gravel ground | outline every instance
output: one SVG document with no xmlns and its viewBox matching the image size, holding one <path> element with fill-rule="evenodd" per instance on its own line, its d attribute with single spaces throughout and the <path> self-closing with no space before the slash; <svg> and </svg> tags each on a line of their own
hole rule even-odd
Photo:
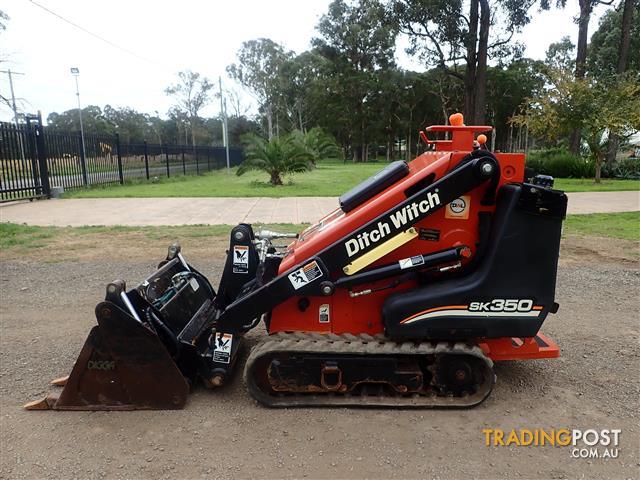
<svg viewBox="0 0 640 480">
<path fill-rule="evenodd" d="M 543 329 L 562 346 L 562 357 L 556 360 L 502 363 L 496 366 L 498 381 L 490 398 L 476 409 L 424 411 L 366 409 L 306 409 L 270 410 L 255 404 L 246 391 L 239 374 L 230 385 L 219 391 L 196 390 L 190 397 L 185 410 L 166 412 L 25 412 L 20 405 L 48 392 L 48 381 L 69 371 L 94 320 L 93 307 L 103 296 L 105 283 L 119 277 L 133 283 L 147 276 L 162 253 L 163 247 L 129 249 L 118 257 L 99 251 L 78 257 L 27 255 L 19 260 L 4 256 L 1 267 L 0 338 L 0 478 L 258 478 L 638 478 L 640 472 L 639 379 L 640 364 L 638 302 L 640 271 L 636 260 L 610 254 L 626 248 L 610 239 L 599 252 L 590 239 L 573 238 L 564 242 L 558 285 L 559 314 L 549 318 Z M 482 428 L 570 428 L 622 429 L 619 459 L 572 459 L 569 447 L 485 447 Z M 222 262 L 223 246 L 206 247 L 201 239 L 185 255 L 205 273 L 216 279 Z M 258 328 L 249 335 L 251 343 L 265 332 Z"/>
</svg>

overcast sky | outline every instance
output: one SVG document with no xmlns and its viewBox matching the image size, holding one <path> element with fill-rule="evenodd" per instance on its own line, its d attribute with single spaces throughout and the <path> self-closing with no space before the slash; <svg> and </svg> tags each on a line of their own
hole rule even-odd
<svg viewBox="0 0 640 480">
<path fill-rule="evenodd" d="M 199 72 L 213 80 L 223 74 L 223 82 L 232 83 L 224 78 L 226 66 L 235 61 L 235 54 L 243 41 L 261 37 L 268 37 L 299 53 L 309 48 L 318 19 L 326 10 L 330 0 L 252 0 L 198 1 L 194 0 L 168 1 L 113 0 L 99 2 L 84 0 L 35 0 L 43 6 L 118 46 L 108 45 L 40 8 L 29 0 L 0 0 L 0 9 L 10 16 L 6 31 L 0 34 L 0 56 L 7 61 L 0 64 L 0 70 L 11 69 L 26 74 L 13 77 L 16 96 L 24 100 L 22 109 L 29 112 L 42 111 L 44 118 L 52 111 L 62 111 L 76 107 L 75 85 L 69 70 L 72 66 L 80 68 L 80 91 L 82 104 L 129 106 L 144 112 L 165 115 L 172 102 L 164 93 L 164 88 L 174 81 L 176 72 L 187 68 Z M 569 0 L 569 5 L 564 11 L 534 12 L 534 21 L 524 29 L 519 38 L 526 46 L 526 56 L 542 59 L 548 45 L 566 35 L 576 41 L 577 27 L 572 21 L 577 11 L 577 0 Z M 411 61 L 399 47 L 396 58 L 402 67 L 420 70 L 420 66 Z M 590 34 L 594 31 L 605 7 L 599 7 L 591 18 Z M 0 74 L 0 93 L 9 96 L 9 86 L 6 74 Z M 0 120 L 11 120 L 12 112 L 4 106 L 0 108 Z M 214 102 L 204 111 L 203 115 L 216 115 L 219 109 Z"/>
</svg>

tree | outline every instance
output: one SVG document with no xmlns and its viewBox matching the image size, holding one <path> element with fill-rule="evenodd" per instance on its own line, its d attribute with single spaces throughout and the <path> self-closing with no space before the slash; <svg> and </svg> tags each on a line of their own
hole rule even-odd
<svg viewBox="0 0 640 480">
<path fill-rule="evenodd" d="M 488 115 L 494 128 L 492 135 L 492 150 L 497 148 L 506 151 L 512 151 L 522 148 L 526 150 L 528 146 L 528 137 L 525 124 L 523 133 L 519 128 L 515 133 L 510 118 L 523 113 L 527 98 L 539 96 L 545 86 L 544 67 L 542 62 L 524 58 L 517 60 L 506 66 L 497 66 L 488 69 L 487 95 L 489 107 Z"/>
<path fill-rule="evenodd" d="M 0 10 L 0 32 L 6 30 L 6 25 L 10 18 L 4 11 Z"/>
<path fill-rule="evenodd" d="M 165 93 L 175 98 L 176 102 L 176 108 L 186 113 L 191 133 L 192 146 L 196 146 L 196 130 L 199 119 L 199 111 L 210 102 L 210 92 L 214 85 L 205 77 L 203 77 L 198 73 L 187 70 L 178 73 L 179 82 L 166 88 Z"/>
<path fill-rule="evenodd" d="M 311 155 L 296 135 L 290 135 L 279 137 L 274 137 L 268 140 L 255 134 L 249 134 L 242 136 L 245 149 L 245 159 L 236 172 L 238 176 L 252 170 L 264 171 L 270 175 L 270 183 L 274 186 L 283 185 L 282 176 L 288 174 L 304 172 L 310 169 Z"/>
<path fill-rule="evenodd" d="M 578 27 L 578 36 L 575 65 L 575 78 L 579 80 L 584 78 L 586 73 L 588 34 L 589 23 L 593 9 L 597 4 L 611 5 L 613 0 L 606 1 L 602 0 L 578 0 L 579 8 L 579 15 L 577 19 Z M 571 132 L 570 141 L 570 151 L 574 154 L 579 154 L 581 140 L 580 133 L 577 129 Z M 560 0 L 562 6 L 566 5 L 566 0 Z"/>
<path fill-rule="evenodd" d="M 589 74 L 603 80 L 614 79 L 628 71 L 640 72 L 640 22 L 633 22 L 633 17 L 640 18 L 640 2 L 632 0 L 623 0 L 617 9 L 612 9 L 605 13 L 600 22 L 599 28 L 593 34 L 590 42 L 587 63 L 587 70 Z M 609 144 L 609 149 L 607 153 L 607 162 L 610 166 L 614 163 L 618 149 L 620 139 L 612 135 Z"/>
<path fill-rule="evenodd" d="M 322 88 L 324 75 L 328 72 L 330 67 L 329 62 L 316 51 L 316 50 L 304 52 L 284 62 L 281 69 L 280 82 L 278 87 L 279 93 L 279 101 L 292 129 L 298 129 L 302 132 L 306 131 L 308 125 L 312 120 L 314 89 Z"/>
<path fill-rule="evenodd" d="M 557 138 L 558 134 L 566 134 L 572 131 L 578 131 L 585 141 L 595 161 L 595 182 L 600 183 L 602 165 L 607 147 L 607 136 L 612 134 L 624 136 L 640 129 L 640 76 L 636 74 L 620 78 L 614 83 L 600 82 L 592 78 L 578 79 L 572 78 L 561 71 L 552 71 L 549 79 L 553 88 L 545 89 L 539 97 L 533 99 L 526 114 L 516 117 L 514 122 L 528 125 L 531 130 L 541 137 L 549 139 Z"/>
<path fill-rule="evenodd" d="M 113 127 L 105 118 L 102 110 L 99 106 L 89 105 L 82 109 L 83 126 L 85 133 L 104 135 L 109 135 L 113 133 Z M 72 109 L 61 113 L 53 112 L 48 115 L 47 120 L 48 126 L 52 129 L 64 132 L 80 131 L 80 126 L 78 109 Z"/>
<path fill-rule="evenodd" d="M 468 12 L 464 11 L 465 4 L 460 0 L 388 0 L 388 12 L 397 24 L 401 32 L 409 35 L 410 45 L 408 53 L 419 56 L 429 66 L 435 66 L 453 78 L 464 83 L 465 91 L 464 112 L 468 123 L 482 124 L 485 120 L 486 102 L 487 61 L 490 53 L 503 57 L 519 51 L 518 47 L 510 44 L 514 33 L 529 22 L 528 10 L 535 2 L 523 2 L 504 0 L 471 0 L 468 4 Z M 541 3 L 541 8 L 550 8 L 547 1 Z"/>
<path fill-rule="evenodd" d="M 274 117 L 277 113 L 279 89 L 281 82 L 280 75 L 284 62 L 292 57 L 293 53 L 285 50 L 282 46 L 269 39 L 261 38 L 244 42 L 237 54 L 238 62 L 228 66 L 227 71 L 229 76 L 251 91 L 256 99 L 267 120 L 267 131 L 269 140 L 274 137 Z"/>
<path fill-rule="evenodd" d="M 309 154 L 310 160 L 314 166 L 320 160 L 330 158 L 337 158 L 341 156 L 341 151 L 333 136 L 319 127 L 315 127 L 305 133 L 299 130 L 294 130 L 291 134 L 297 142 L 304 146 Z"/>
<path fill-rule="evenodd" d="M 329 78 L 326 84 L 326 90 L 332 94 L 326 99 L 333 104 L 334 119 L 345 125 L 345 136 L 340 139 L 346 149 L 351 149 L 354 161 L 367 160 L 369 143 L 371 139 L 369 129 L 370 119 L 375 118 L 375 99 L 381 90 L 382 72 L 394 67 L 395 30 L 385 17 L 383 7 L 375 0 L 360 0 L 357 4 L 343 0 L 334 0 L 329 6 L 328 12 L 322 16 L 317 28 L 320 35 L 311 42 L 330 65 Z"/>
</svg>

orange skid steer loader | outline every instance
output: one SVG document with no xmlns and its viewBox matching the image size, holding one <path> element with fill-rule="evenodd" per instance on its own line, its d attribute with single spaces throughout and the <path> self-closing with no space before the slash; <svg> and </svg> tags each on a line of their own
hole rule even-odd
<svg viewBox="0 0 640 480">
<path fill-rule="evenodd" d="M 219 388 L 232 379 L 245 333 L 263 322 L 268 333 L 251 351 L 244 366 L 244 380 L 251 395 L 265 406 L 473 407 L 488 397 L 495 382 L 494 361 L 557 358 L 560 348 L 539 330 L 548 315 L 556 312 L 555 287 L 562 222 L 566 215 L 567 196 L 553 188 L 553 178 L 527 171 L 524 154 L 491 152 L 485 146 L 487 126 L 465 126 L 459 113 L 451 117 L 451 125 L 430 127 L 420 134 L 430 149 L 410 162 L 396 161 L 340 197 L 338 208 L 298 235 L 253 230 L 250 224 L 240 224 L 231 230 L 229 249 L 217 291 L 182 255 L 179 245 L 172 245 L 157 271 L 129 291 L 122 280 L 108 284 L 105 300 L 96 306 L 97 325 L 92 330 L 68 378 L 56 380 L 62 391 L 26 405 L 27 409 L 94 410 L 175 409 L 184 407 L 190 388 L 200 381 L 209 388 Z M 450 132 L 450 140 L 431 140 L 436 132 Z"/>
</svg>

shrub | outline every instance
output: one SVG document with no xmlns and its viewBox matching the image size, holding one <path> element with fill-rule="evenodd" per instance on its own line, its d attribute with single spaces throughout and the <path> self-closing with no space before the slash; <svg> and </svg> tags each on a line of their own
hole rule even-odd
<svg viewBox="0 0 640 480">
<path fill-rule="evenodd" d="M 636 157 L 629 157 L 618 161 L 611 166 L 607 165 L 603 165 L 603 175 L 610 178 L 627 179 L 640 179 L 640 158 Z"/>
<path fill-rule="evenodd" d="M 267 140 L 253 133 L 247 133 L 241 137 L 245 148 L 246 158 L 236 171 L 237 175 L 241 175 L 251 170 L 259 170 L 268 173 L 270 177 L 270 183 L 275 186 L 283 185 L 282 176 L 287 174 L 303 172 L 309 170 L 313 157 L 306 147 L 301 143 L 299 136 L 292 134 Z"/>
<path fill-rule="evenodd" d="M 546 150 L 530 151 L 527 157 L 526 165 L 531 168 L 538 174 L 549 175 L 560 178 L 592 178 L 595 174 L 595 164 L 593 160 L 574 155 L 567 151 L 561 148 L 555 148 Z"/>
</svg>

